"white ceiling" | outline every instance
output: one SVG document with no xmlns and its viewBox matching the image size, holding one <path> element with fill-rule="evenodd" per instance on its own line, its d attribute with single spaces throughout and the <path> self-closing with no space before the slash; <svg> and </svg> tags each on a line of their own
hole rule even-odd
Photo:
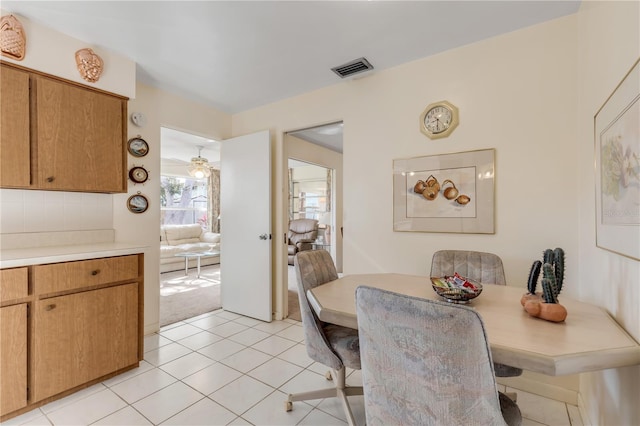
<svg viewBox="0 0 640 426">
<path fill-rule="evenodd" d="M 337 83 L 342 80 L 329 69 L 360 57 L 366 57 L 378 71 L 500 34 L 576 12 L 580 4 L 579 0 L 524 1 L 162 1 L 23 1 L 1 0 L 3 12 L 16 14 L 84 41 L 91 45 L 124 55 L 137 63 L 137 78 L 145 83 L 206 104 L 232 114 Z"/>
</svg>

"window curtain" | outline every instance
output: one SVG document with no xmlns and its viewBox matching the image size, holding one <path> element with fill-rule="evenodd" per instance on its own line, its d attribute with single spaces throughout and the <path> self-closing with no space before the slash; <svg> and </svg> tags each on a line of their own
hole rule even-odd
<svg viewBox="0 0 640 426">
<path fill-rule="evenodd" d="M 219 218 L 220 214 L 220 170 L 215 169 L 211 169 L 211 174 L 209 178 L 209 184 L 208 186 L 209 190 L 208 197 L 210 205 L 208 211 L 208 221 L 211 225 L 210 228 L 211 232 L 220 233 L 220 222 Z"/>
</svg>

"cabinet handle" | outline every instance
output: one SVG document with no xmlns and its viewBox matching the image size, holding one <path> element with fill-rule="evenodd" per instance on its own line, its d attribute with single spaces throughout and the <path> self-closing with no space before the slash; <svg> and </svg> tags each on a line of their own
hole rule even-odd
<svg viewBox="0 0 640 426">
<path fill-rule="evenodd" d="M 93 270 L 91 273 L 91 275 L 95 276 L 99 274 L 100 272 L 100 271 L 98 268 L 97 270 Z"/>
<path fill-rule="evenodd" d="M 50 304 L 45 307 L 46 312 L 47 311 L 50 311 L 56 308 L 56 304 Z"/>
<path fill-rule="evenodd" d="M 55 179 L 55 177 L 53 176 L 49 176 L 51 177 L 48 177 L 47 176 L 46 181 L 50 183 L 54 181 Z"/>
</svg>

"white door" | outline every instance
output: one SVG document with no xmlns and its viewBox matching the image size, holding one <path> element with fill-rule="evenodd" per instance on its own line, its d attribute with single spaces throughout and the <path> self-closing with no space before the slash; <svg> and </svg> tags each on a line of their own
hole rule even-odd
<svg viewBox="0 0 640 426">
<path fill-rule="evenodd" d="M 221 225 L 221 297 L 222 307 L 226 310 L 268 322 L 272 321 L 271 248 L 271 153 L 269 130 L 222 141 L 221 146 L 220 193 Z"/>
</svg>

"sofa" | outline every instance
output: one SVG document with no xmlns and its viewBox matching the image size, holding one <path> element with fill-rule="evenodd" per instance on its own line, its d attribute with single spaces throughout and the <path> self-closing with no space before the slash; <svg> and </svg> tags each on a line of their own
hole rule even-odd
<svg viewBox="0 0 640 426">
<path fill-rule="evenodd" d="M 294 259 L 296 254 L 301 251 L 313 249 L 312 243 L 317 239 L 318 231 L 319 224 L 318 220 L 312 219 L 296 219 L 290 221 L 288 233 L 288 265 L 294 265 Z"/>
<path fill-rule="evenodd" d="M 185 265 L 185 260 L 183 257 L 175 256 L 177 253 L 214 251 L 219 253 L 220 247 L 220 234 L 211 232 L 205 232 L 199 224 L 188 224 L 184 225 L 162 225 L 160 231 L 160 272 L 166 272 L 184 269 Z M 218 256 L 205 257 L 201 258 L 201 266 L 205 266 L 220 263 L 220 257 Z M 194 258 L 189 260 L 189 267 L 195 267 L 198 261 Z"/>
</svg>

